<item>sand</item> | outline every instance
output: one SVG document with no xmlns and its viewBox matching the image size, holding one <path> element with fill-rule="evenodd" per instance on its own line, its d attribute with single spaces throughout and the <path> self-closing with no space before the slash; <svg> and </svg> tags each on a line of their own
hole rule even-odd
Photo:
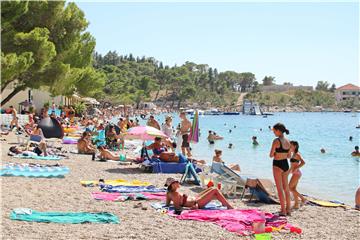
<svg viewBox="0 0 360 240">
<path fill-rule="evenodd" d="M 99 188 L 87 188 L 80 185 L 79 180 L 114 179 L 120 178 L 130 180 L 136 179 L 150 182 L 159 187 L 163 186 L 166 178 L 170 176 L 180 178 L 181 174 L 153 174 L 143 173 L 137 165 L 123 166 L 110 162 L 97 162 L 91 161 L 91 156 L 69 154 L 70 158 L 59 161 L 62 165 L 68 166 L 72 171 L 64 178 L 52 178 L 0 177 L 1 183 L 1 231 L 2 239 L 151 239 L 254 239 L 250 237 L 243 237 L 229 232 L 214 224 L 194 221 L 181 221 L 158 212 L 151 208 L 148 201 L 142 203 L 149 208 L 145 210 L 133 207 L 135 202 L 131 201 L 123 202 L 109 202 L 92 200 L 90 193 L 97 190 Z M 341 208 L 325 208 L 306 205 L 291 215 L 287 221 L 303 229 L 303 235 L 299 235 L 282 232 L 283 233 L 272 233 L 273 239 L 358 239 L 360 235 L 359 219 L 360 212 L 353 210 L 345 210 Z M 97 212 L 106 211 L 117 215 L 120 219 L 120 224 L 70 224 L 34 223 L 10 220 L 9 215 L 12 208 L 26 207 L 39 211 L 80 211 Z M 2 150 L 1 157 L 2 162 L 34 162 L 50 164 L 54 161 L 42 161 L 15 159 L 6 155 L 10 143 L 14 143 L 16 139 L 12 132 L 1 145 Z M 248 204 L 236 199 L 229 202 L 237 208 L 259 208 L 266 211 L 275 212 L 280 208 L 276 205 L 256 204 Z M 181 189 L 193 196 L 197 193 L 192 190 L 198 189 L 194 186 L 185 186 Z"/>
</svg>

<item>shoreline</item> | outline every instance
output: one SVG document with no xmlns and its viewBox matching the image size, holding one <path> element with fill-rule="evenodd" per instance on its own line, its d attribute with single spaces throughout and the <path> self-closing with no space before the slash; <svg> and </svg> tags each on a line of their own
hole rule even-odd
<svg viewBox="0 0 360 240">
<path fill-rule="evenodd" d="M 90 156 L 86 156 L 69 153 L 70 159 L 63 159 L 58 163 L 70 167 L 70 173 L 61 179 L 49 178 L 2 177 L 2 222 L 4 236 L 11 236 L 2 239 L 100 239 L 240 239 L 251 239 L 251 237 L 242 237 L 227 231 L 211 223 L 191 221 L 181 221 L 169 216 L 160 214 L 150 207 L 150 200 L 142 203 L 149 208 L 146 211 L 132 207 L 136 202 L 131 201 L 121 202 L 105 202 L 92 199 L 90 193 L 99 189 L 80 186 L 80 180 L 96 180 L 100 178 L 111 179 L 119 179 L 149 181 L 160 188 L 167 177 L 181 178 L 181 174 L 160 174 L 144 173 L 135 165 L 124 166 L 111 162 L 92 162 Z M 327 208 L 307 205 L 294 212 L 288 219 L 290 223 L 301 228 L 303 232 L 301 239 L 355 239 L 360 234 L 357 221 L 360 215 L 360 211 L 350 210 L 345 210 L 341 208 Z M 101 224 L 83 224 L 79 225 L 46 223 L 32 223 L 9 220 L 9 214 L 12 208 L 27 207 L 39 211 L 88 211 L 92 212 L 105 211 L 116 214 L 120 219 L 120 224 L 111 224 L 105 226 Z M 2 144 L 2 162 L 33 162 L 53 165 L 54 161 L 41 161 L 12 158 L 6 155 L 9 147 L 15 140 L 15 136 L 11 135 L 6 136 L 7 142 Z M 238 199 L 229 199 L 231 204 L 240 209 L 258 208 L 264 211 L 274 212 L 278 211 L 279 206 L 256 203 L 249 203 L 243 202 Z M 299 235 L 282 232 L 272 234 L 272 239 L 298 239 Z M 195 196 L 194 185 L 183 185 L 182 190 L 191 196 Z M 71 150 L 74 146 L 69 145 L 63 146 Z M 329 217 L 334 220 L 329 222 Z"/>
</svg>

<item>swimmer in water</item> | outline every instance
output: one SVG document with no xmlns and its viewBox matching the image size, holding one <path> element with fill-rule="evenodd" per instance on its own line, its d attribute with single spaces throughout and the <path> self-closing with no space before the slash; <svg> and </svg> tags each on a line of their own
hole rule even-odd
<svg viewBox="0 0 360 240">
<path fill-rule="evenodd" d="M 253 136 L 252 139 L 253 142 L 251 143 L 255 146 L 259 145 L 258 140 L 257 142 L 257 137 L 255 136 Z"/>
<path fill-rule="evenodd" d="M 322 148 L 321 147 L 320 152 L 324 154 L 326 152 L 324 148 Z"/>
<path fill-rule="evenodd" d="M 359 147 L 360 146 L 355 146 L 355 150 L 350 154 L 353 156 L 360 156 Z"/>
<path fill-rule="evenodd" d="M 230 128 L 229 133 L 232 133 L 232 130 Z"/>
<path fill-rule="evenodd" d="M 234 144 L 230 143 L 229 144 L 228 148 L 231 149 L 232 149 L 233 145 Z"/>
<path fill-rule="evenodd" d="M 353 139 L 353 137 L 351 135 L 349 138 L 349 141 L 352 141 Z"/>
<path fill-rule="evenodd" d="M 234 128 L 236 128 L 236 125 L 234 125 Z"/>
</svg>

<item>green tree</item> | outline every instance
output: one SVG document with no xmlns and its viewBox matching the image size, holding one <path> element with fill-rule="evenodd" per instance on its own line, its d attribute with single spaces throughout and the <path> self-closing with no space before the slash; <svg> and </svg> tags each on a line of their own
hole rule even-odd
<svg viewBox="0 0 360 240">
<path fill-rule="evenodd" d="M 319 81 L 318 80 L 317 85 L 315 89 L 319 91 L 328 91 L 329 85 L 330 84 L 326 81 Z"/>
<path fill-rule="evenodd" d="M 275 77 L 271 76 L 265 76 L 263 80 L 262 81 L 264 86 L 268 86 L 276 84 L 275 83 Z"/>
<path fill-rule="evenodd" d="M 1 38 L 2 42 L 2 70 L 5 74 L 1 86 L 2 92 L 8 84 L 13 83 L 15 86 L 9 96 L 2 100 L 2 104 L 4 104 L 20 91 L 29 88 L 34 88 L 47 87 L 52 94 L 70 94 L 84 86 L 84 82 L 91 84 L 92 78 L 82 78 L 82 76 L 88 72 L 92 65 L 92 61 L 95 44 L 95 40 L 89 33 L 84 32 L 88 24 L 82 11 L 77 7 L 75 3 L 68 3 L 65 7 L 65 1 L 2 1 L 1 6 L 2 34 Z M 95 91 L 89 91 L 84 93 L 88 95 Z M 11 64 L 13 62 L 17 63 L 15 65 Z"/>
</svg>

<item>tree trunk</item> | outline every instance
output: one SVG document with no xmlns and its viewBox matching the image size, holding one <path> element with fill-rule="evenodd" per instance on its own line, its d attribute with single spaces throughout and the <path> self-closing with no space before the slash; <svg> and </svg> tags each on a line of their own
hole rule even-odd
<svg viewBox="0 0 360 240">
<path fill-rule="evenodd" d="M 10 81 L 6 83 L 2 86 L 1 87 L 1 94 L 3 92 L 8 85 L 12 82 L 14 81 Z"/>
<path fill-rule="evenodd" d="M 23 89 L 20 87 L 18 87 L 14 89 L 6 98 L 1 101 L 1 106 L 3 106 L 5 104 L 13 97 L 19 92 Z"/>
<path fill-rule="evenodd" d="M 178 109 L 180 109 L 181 104 L 181 100 L 179 98 L 178 105 Z"/>
<path fill-rule="evenodd" d="M 160 87 L 157 91 L 155 98 L 154 102 L 155 101 L 157 101 L 160 90 Z"/>
</svg>

